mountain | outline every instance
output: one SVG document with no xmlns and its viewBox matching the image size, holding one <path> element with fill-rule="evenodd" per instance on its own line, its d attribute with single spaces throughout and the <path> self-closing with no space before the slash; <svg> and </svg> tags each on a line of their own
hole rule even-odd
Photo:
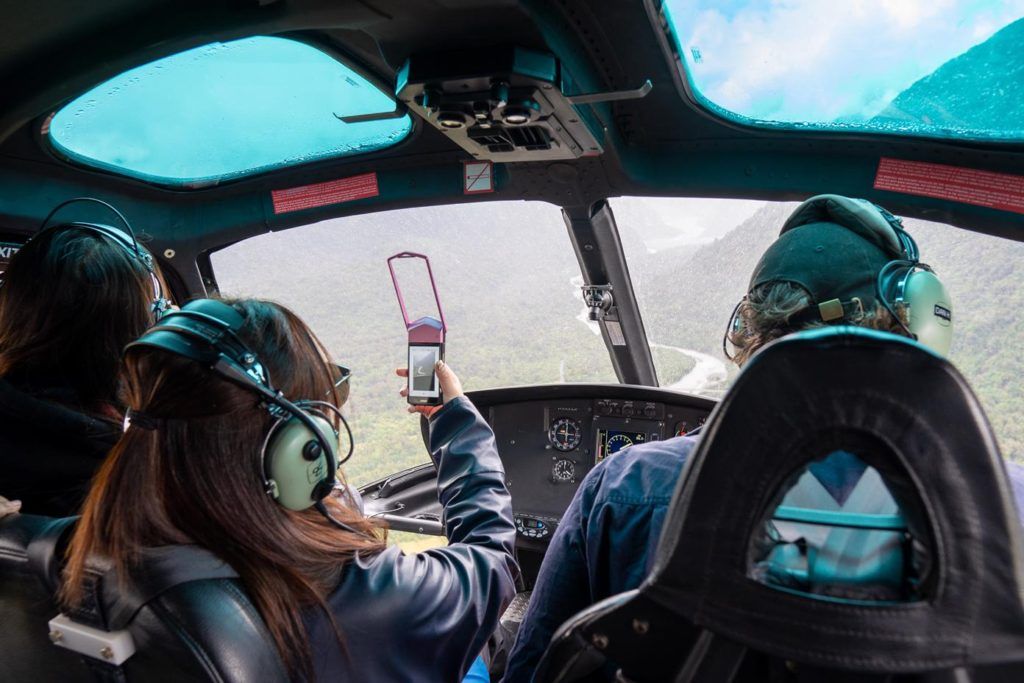
<svg viewBox="0 0 1024 683">
<path fill-rule="evenodd" d="M 1024 52 L 1024 19 L 1020 19 L 997 32 L 984 42 L 945 63 L 932 73 L 916 82 L 900 94 L 868 123 L 884 128 L 889 122 L 904 127 L 907 122 L 917 122 L 948 129 L 969 135 L 984 135 L 983 131 L 1004 131 L 1014 138 L 1024 135 Z"/>
</svg>

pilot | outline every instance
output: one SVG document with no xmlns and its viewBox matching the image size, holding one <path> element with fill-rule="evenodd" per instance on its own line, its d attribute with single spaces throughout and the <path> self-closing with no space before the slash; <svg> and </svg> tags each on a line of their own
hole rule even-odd
<svg viewBox="0 0 1024 683">
<path fill-rule="evenodd" d="M 125 350 L 128 427 L 97 475 L 70 544 L 61 600 L 66 607 L 82 603 L 89 557 L 109 557 L 123 577 L 151 547 L 193 543 L 212 552 L 235 569 L 263 619 L 293 680 L 459 681 L 481 651 L 515 592 L 514 526 L 510 498 L 491 429 L 462 392 L 458 377 L 441 361 L 436 367 L 445 405 L 414 409 L 429 418 L 429 438 L 449 545 L 406 556 L 398 547 L 388 546 L 382 528 L 343 498 L 326 493 L 344 483 L 333 454 L 339 426 L 345 426 L 339 410 L 348 389 L 320 343 L 302 321 L 282 305 L 256 300 L 195 300 L 168 316 Z M 296 411 L 319 424 L 317 437 Z"/>
<path fill-rule="evenodd" d="M 127 234 L 109 226 L 75 223 L 54 225 L 38 232 L 12 258 L 0 288 L 0 480 L 5 495 L 23 502 L 24 512 L 50 516 L 67 516 L 77 513 L 93 474 L 122 431 L 123 409 L 120 374 L 121 349 L 153 323 L 156 310 L 166 308 L 159 271 L 148 253 Z"/>
<path fill-rule="evenodd" d="M 503 682 L 529 682 L 553 634 L 563 622 L 595 602 L 639 586 L 648 574 L 679 474 L 700 437 L 692 435 L 632 446 L 596 465 L 583 480 L 552 539 L 512 651 Z M 879 273 L 894 261 L 866 229 L 850 229 L 860 221 L 886 220 L 894 229 L 903 230 L 899 220 L 869 202 L 825 194 L 802 203 L 788 220 L 779 238 L 763 254 L 751 278 L 748 291 L 728 323 L 724 341 L 733 344 L 732 360 L 741 366 L 768 343 L 796 331 L 831 324 L 850 324 L 912 337 L 908 310 L 877 297 Z M 1007 468 L 1019 509 L 1024 511 L 1024 468 L 1008 461 Z M 951 306 L 939 280 L 923 277 L 945 314 L 944 322 L 951 322 Z M 936 351 L 948 352 L 949 329 L 934 335 Z M 857 481 L 843 482 L 842 462 L 835 461 L 836 484 L 856 486 Z"/>
</svg>

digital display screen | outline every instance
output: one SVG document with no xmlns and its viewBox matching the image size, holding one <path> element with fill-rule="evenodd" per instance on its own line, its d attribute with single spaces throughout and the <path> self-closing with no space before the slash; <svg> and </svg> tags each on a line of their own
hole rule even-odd
<svg viewBox="0 0 1024 683">
<path fill-rule="evenodd" d="M 646 442 L 647 438 L 647 434 L 638 432 L 614 430 L 598 430 L 597 435 L 598 435 L 595 462 L 600 462 L 608 456 L 612 455 L 625 448 L 632 445 Z"/>
<path fill-rule="evenodd" d="M 440 357 L 440 347 L 435 345 L 414 346 L 410 344 L 408 365 L 409 373 L 409 395 L 413 397 L 436 398 L 439 394 L 435 370 L 435 365 Z"/>
</svg>

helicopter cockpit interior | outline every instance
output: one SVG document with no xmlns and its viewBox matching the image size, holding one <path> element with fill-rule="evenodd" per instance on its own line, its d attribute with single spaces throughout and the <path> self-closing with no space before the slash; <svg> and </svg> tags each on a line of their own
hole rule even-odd
<svg viewBox="0 0 1024 683">
<path fill-rule="evenodd" d="M 406 333 L 389 279 L 386 258 L 404 250 L 429 255 L 448 324 L 446 356 L 496 436 L 515 515 L 522 595 L 505 621 L 513 631 L 563 513 L 589 471 L 626 448 L 701 430 L 740 372 L 722 353 L 723 333 L 753 266 L 798 202 L 820 193 L 866 198 L 901 216 L 957 300 L 957 333 L 949 356 L 978 396 L 1005 459 L 1024 462 L 1024 359 L 1017 350 L 1024 326 L 1024 6 L 1020 2 L 862 3 L 672 0 L 124 0 L 99 3 L 41 0 L 0 6 L 0 263 L 6 263 L 56 205 L 73 197 L 96 197 L 117 206 L 155 256 L 176 302 L 220 294 L 265 297 L 288 305 L 311 324 L 337 362 L 353 369 L 346 415 L 353 428 L 354 456 L 344 469 L 370 515 L 389 525 L 393 541 L 412 552 L 445 543 L 435 472 L 426 449 L 426 425 L 405 414 L 392 371 L 405 363 Z M 407 294 L 409 309 L 431 313 L 431 291 L 422 285 Z M 103 207 L 82 206 L 76 219 L 101 220 Z"/>
</svg>

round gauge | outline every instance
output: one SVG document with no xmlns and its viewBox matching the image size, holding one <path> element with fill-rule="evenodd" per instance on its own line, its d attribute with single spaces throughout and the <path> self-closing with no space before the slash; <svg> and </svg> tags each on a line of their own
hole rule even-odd
<svg viewBox="0 0 1024 683">
<path fill-rule="evenodd" d="M 549 432 L 549 439 L 552 444 L 557 450 L 565 452 L 570 451 L 578 447 L 582 438 L 582 428 L 580 424 L 577 420 L 570 418 L 561 418 L 555 420 L 551 425 Z"/>
<path fill-rule="evenodd" d="M 634 441 L 626 434 L 616 434 L 609 437 L 607 441 L 607 451 L 608 455 L 616 453 L 624 448 L 634 445 Z"/>
<path fill-rule="evenodd" d="M 568 482 L 573 480 L 575 472 L 575 465 L 573 461 L 566 459 L 563 459 L 556 461 L 553 467 L 552 474 L 555 481 L 564 482 Z"/>
</svg>

